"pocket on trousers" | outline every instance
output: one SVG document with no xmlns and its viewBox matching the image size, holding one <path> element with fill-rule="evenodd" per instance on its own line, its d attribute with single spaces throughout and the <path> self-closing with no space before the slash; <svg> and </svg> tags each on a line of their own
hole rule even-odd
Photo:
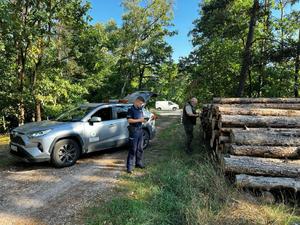
<svg viewBox="0 0 300 225">
<path fill-rule="evenodd" d="M 129 137 L 133 137 L 133 136 L 135 132 L 135 127 L 129 126 L 127 127 L 129 132 Z"/>
</svg>

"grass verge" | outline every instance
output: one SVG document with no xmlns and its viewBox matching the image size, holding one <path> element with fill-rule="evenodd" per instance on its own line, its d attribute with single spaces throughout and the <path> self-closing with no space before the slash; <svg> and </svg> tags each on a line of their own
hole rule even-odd
<svg viewBox="0 0 300 225">
<path fill-rule="evenodd" d="M 246 196 L 228 184 L 223 177 L 214 167 L 209 157 L 208 151 L 200 141 L 199 135 L 196 131 L 194 147 L 195 152 L 191 155 L 186 155 L 183 150 L 182 145 L 184 136 L 181 125 L 175 122 L 163 129 L 157 138 L 156 143 L 145 153 L 145 157 L 148 161 L 148 166 L 146 170 L 140 170 L 133 175 L 123 175 L 119 185 L 114 191 L 114 196 L 103 202 L 97 202 L 92 206 L 85 210 L 83 217 L 86 218 L 85 224 L 94 225 L 98 224 L 109 225 L 147 225 L 188 224 L 192 225 L 209 224 L 232 224 L 236 225 L 241 224 L 299 224 L 300 220 L 294 209 L 282 204 L 273 205 L 260 202 L 255 199 Z"/>
</svg>

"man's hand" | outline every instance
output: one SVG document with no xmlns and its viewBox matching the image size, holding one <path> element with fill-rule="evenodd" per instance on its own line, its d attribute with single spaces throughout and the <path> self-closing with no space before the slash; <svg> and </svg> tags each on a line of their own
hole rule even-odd
<svg viewBox="0 0 300 225">
<path fill-rule="evenodd" d="M 139 119 L 139 123 L 140 122 L 144 123 L 145 121 L 144 117 L 143 117 Z"/>
</svg>

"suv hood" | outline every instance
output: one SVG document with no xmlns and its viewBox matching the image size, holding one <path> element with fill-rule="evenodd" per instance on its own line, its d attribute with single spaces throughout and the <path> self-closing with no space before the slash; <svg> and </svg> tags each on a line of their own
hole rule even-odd
<svg viewBox="0 0 300 225">
<path fill-rule="evenodd" d="M 145 100 L 146 105 L 148 101 L 153 97 L 157 97 L 157 94 L 153 92 L 147 91 L 137 91 L 139 92 L 135 92 L 126 96 L 126 97 L 123 98 L 129 101 L 127 102 L 132 104 L 133 104 L 133 103 L 137 97 L 142 96 Z"/>
<path fill-rule="evenodd" d="M 17 132 L 25 134 L 34 132 L 39 131 L 56 128 L 61 125 L 65 124 L 65 122 L 51 121 L 50 121 L 44 120 L 46 121 L 36 122 L 27 123 L 14 129 L 13 132 Z"/>
</svg>

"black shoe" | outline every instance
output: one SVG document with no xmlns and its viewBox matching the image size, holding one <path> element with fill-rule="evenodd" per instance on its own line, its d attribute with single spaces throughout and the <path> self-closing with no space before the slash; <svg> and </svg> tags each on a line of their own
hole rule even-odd
<svg viewBox="0 0 300 225">
<path fill-rule="evenodd" d="M 146 167 L 143 165 L 136 165 L 136 168 L 144 169 Z"/>
<path fill-rule="evenodd" d="M 133 172 L 132 170 L 127 169 L 127 173 L 130 174 L 134 173 Z"/>
</svg>

